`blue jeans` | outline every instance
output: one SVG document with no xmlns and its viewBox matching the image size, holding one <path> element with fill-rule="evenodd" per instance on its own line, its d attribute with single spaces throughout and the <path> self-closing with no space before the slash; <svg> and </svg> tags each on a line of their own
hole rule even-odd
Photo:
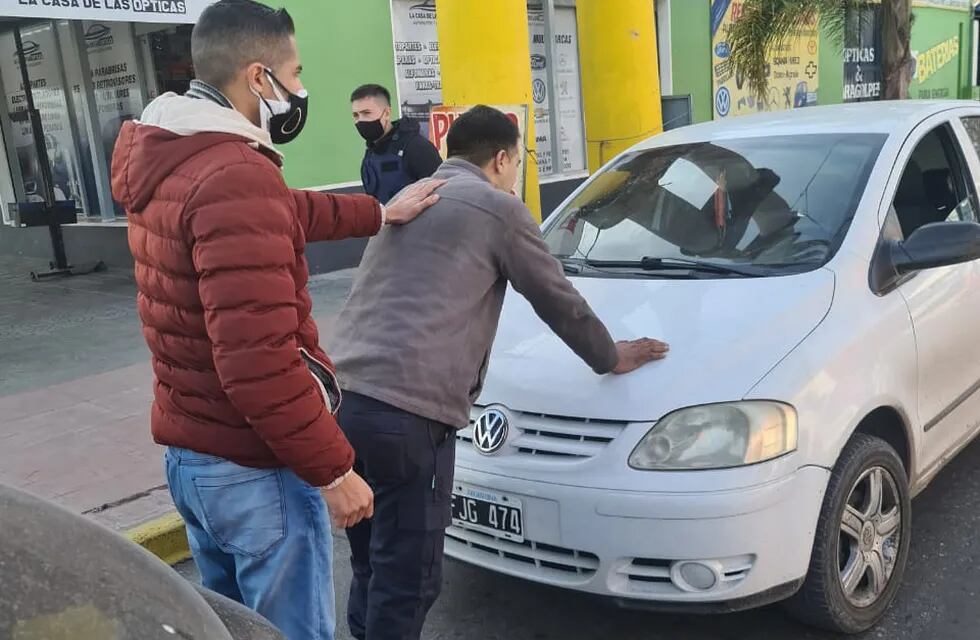
<svg viewBox="0 0 980 640">
<path fill-rule="evenodd" d="M 336 622 L 332 570 L 332 542 L 328 512 L 319 491 L 287 469 L 258 469 L 241 466 L 221 458 L 172 447 L 165 452 L 166 469 L 170 491 L 178 511 L 186 523 L 189 545 L 205 586 L 258 612 L 279 628 L 289 640 L 333 640 Z"/>
</svg>

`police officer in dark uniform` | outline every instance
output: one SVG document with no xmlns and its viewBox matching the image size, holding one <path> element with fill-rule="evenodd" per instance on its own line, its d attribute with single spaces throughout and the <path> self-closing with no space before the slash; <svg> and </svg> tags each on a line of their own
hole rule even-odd
<svg viewBox="0 0 980 640">
<path fill-rule="evenodd" d="M 355 127 L 368 144 L 361 168 L 362 183 L 365 192 L 385 204 L 407 185 L 432 175 L 442 162 L 439 152 L 429 140 L 421 136 L 418 123 L 408 118 L 392 121 L 391 116 L 390 92 L 378 84 L 366 84 L 356 89 L 351 96 L 352 109 Z"/>
</svg>

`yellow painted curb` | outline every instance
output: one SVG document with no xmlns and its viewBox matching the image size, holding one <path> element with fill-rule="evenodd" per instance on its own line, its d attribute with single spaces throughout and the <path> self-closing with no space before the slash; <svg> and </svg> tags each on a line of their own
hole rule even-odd
<svg viewBox="0 0 980 640">
<path fill-rule="evenodd" d="M 146 523 L 126 532 L 125 536 L 130 540 L 146 549 L 171 566 L 191 557 L 187 539 L 185 525 L 180 515 L 175 512 Z"/>
</svg>

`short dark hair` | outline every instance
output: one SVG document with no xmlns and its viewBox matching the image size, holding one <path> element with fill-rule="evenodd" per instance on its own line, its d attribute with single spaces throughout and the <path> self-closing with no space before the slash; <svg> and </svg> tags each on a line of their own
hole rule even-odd
<svg viewBox="0 0 980 640">
<path fill-rule="evenodd" d="M 520 132 L 517 124 L 501 111 L 485 105 L 478 105 L 456 118 L 447 135 L 447 151 L 449 157 L 460 157 L 482 168 L 495 157 L 499 151 L 504 150 L 509 152 L 520 144 Z"/>
<path fill-rule="evenodd" d="M 191 46 L 193 64 L 197 78 L 220 89 L 226 87 L 243 68 L 255 61 L 272 67 L 282 64 L 289 53 L 288 39 L 295 34 L 294 21 L 284 8 L 276 10 L 253 0 L 220 0 L 205 9 L 192 31 Z"/>
<path fill-rule="evenodd" d="M 382 99 L 387 105 L 391 106 L 391 99 L 390 92 L 384 86 L 377 84 L 364 84 L 355 89 L 352 93 L 350 99 L 351 102 L 372 97 Z"/>
</svg>

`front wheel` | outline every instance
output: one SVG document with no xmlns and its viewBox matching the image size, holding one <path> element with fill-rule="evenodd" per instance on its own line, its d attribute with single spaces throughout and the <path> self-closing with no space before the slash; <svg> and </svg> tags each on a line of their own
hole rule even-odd
<svg viewBox="0 0 980 640">
<path fill-rule="evenodd" d="M 818 523 L 808 574 L 800 591 L 786 603 L 793 616 L 808 624 L 841 633 L 855 634 L 867 630 L 879 621 L 897 593 L 908 558 L 911 531 L 910 504 L 907 473 L 895 450 L 882 439 L 857 433 L 846 446 L 831 475 Z"/>
</svg>

